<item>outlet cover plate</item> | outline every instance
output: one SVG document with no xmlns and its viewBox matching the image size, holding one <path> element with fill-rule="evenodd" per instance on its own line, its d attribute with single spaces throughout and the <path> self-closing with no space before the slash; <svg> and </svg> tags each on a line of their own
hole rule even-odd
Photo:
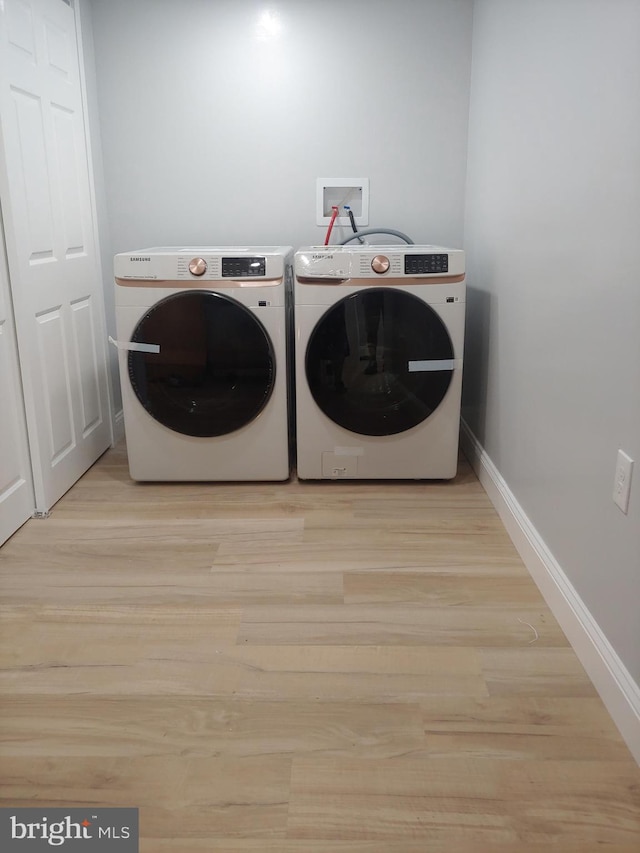
<svg viewBox="0 0 640 853">
<path fill-rule="evenodd" d="M 369 178 L 318 178 L 316 184 L 316 224 L 320 226 L 329 224 L 332 213 L 331 205 L 337 205 L 340 209 L 340 214 L 336 220 L 336 225 L 350 226 L 350 219 L 343 205 L 348 205 L 352 208 L 356 224 L 360 226 L 367 226 L 369 222 Z"/>
<path fill-rule="evenodd" d="M 620 449 L 617 456 L 615 477 L 614 484 L 613 499 L 617 506 L 627 515 L 628 509 L 632 474 L 634 461 L 625 453 Z"/>
</svg>

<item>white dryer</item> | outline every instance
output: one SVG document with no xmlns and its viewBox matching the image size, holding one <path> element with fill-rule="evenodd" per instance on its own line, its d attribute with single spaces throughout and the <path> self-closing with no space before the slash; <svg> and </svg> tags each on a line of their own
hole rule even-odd
<svg viewBox="0 0 640 853">
<path fill-rule="evenodd" d="M 117 330 L 125 432 L 131 477 L 143 481 L 284 481 L 290 476 L 290 452 L 287 359 L 289 310 L 293 251 L 292 247 L 159 247 L 117 254 L 114 262 Z"/>
<path fill-rule="evenodd" d="M 451 479 L 457 472 L 465 313 L 465 256 L 462 250 L 431 246 L 372 245 L 311 247 L 298 250 L 294 257 L 297 474 L 302 479 L 346 478 L 379 479 Z"/>
</svg>

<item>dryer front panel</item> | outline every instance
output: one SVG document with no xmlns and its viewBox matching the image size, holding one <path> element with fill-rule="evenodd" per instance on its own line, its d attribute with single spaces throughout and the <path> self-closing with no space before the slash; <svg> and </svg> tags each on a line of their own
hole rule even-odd
<svg viewBox="0 0 640 853">
<path fill-rule="evenodd" d="M 141 404 L 154 419 L 175 432 L 192 436 L 211 437 L 229 434 L 252 422 L 267 404 L 274 387 L 276 367 L 273 346 L 264 327 L 249 309 L 229 297 L 216 293 L 197 291 L 186 291 L 165 298 L 152 307 L 138 323 L 131 337 L 132 345 L 141 345 L 141 350 L 132 349 L 128 354 L 128 372 L 132 388 Z"/>
<path fill-rule="evenodd" d="M 423 422 L 435 412 L 447 393 L 457 364 L 451 339 L 443 321 L 431 307 L 412 294 L 388 288 L 368 288 L 350 295 L 333 305 L 318 322 L 310 336 L 306 352 L 305 365 L 308 387 L 316 403 L 326 416 L 343 428 L 360 435 L 387 436 L 404 432 Z"/>
</svg>

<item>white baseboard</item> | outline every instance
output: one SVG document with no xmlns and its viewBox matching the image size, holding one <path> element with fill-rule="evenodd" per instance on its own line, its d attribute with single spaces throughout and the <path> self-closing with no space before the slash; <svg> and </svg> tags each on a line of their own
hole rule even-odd
<svg viewBox="0 0 640 853">
<path fill-rule="evenodd" d="M 125 435 L 123 410 L 121 409 L 114 413 L 113 422 L 113 446 L 114 446 L 124 439 Z"/>
<path fill-rule="evenodd" d="M 640 688 L 635 682 L 564 572 L 527 516 L 492 461 L 463 419 L 461 433 L 461 447 L 493 504 L 522 559 L 572 646 L 638 764 L 640 764 Z"/>
</svg>

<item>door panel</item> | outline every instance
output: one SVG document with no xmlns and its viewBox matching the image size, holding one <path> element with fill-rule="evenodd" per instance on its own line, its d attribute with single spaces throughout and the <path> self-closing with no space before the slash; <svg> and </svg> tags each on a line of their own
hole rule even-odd
<svg viewBox="0 0 640 853">
<path fill-rule="evenodd" d="M 20 49 L 36 64 L 35 55 L 35 43 L 32 11 L 30 7 L 27 3 L 19 2 L 11 2 L 6 9 L 8 41 L 11 45 Z"/>
<path fill-rule="evenodd" d="M 37 317 L 38 331 L 38 350 L 40 358 L 38 368 L 43 381 L 42 385 L 46 402 L 48 456 L 56 465 L 61 458 L 75 446 L 75 439 L 73 431 L 73 417 L 71 395 L 69 385 L 69 373 L 66 361 L 66 336 L 64 328 L 64 320 L 60 310 L 55 309 Z"/>
<path fill-rule="evenodd" d="M 87 298 L 71 304 L 74 339 L 74 351 L 76 362 L 76 370 L 80 378 L 81 410 L 82 417 L 80 421 L 82 436 L 86 438 L 90 431 L 98 427 L 103 419 L 100 401 L 99 387 L 96 382 L 96 378 L 99 374 L 93 331 L 95 324 L 91 299 Z"/>
<path fill-rule="evenodd" d="M 17 335 L 20 349 L 27 418 L 34 468 L 37 508 L 46 512 L 108 446 L 111 441 L 105 347 L 106 338 L 96 251 L 74 11 L 64 0 L 5 0 L 0 5 L 0 111 L 5 168 L 0 167 L 0 180 Z"/>
<path fill-rule="evenodd" d="M 78 255 L 84 252 L 84 238 L 82 216 L 82 202 L 76 166 L 78 157 L 75 147 L 74 126 L 74 114 L 59 106 L 53 105 L 52 110 L 55 150 L 61 181 L 65 191 L 61 198 L 62 232 L 64 254 L 67 259 L 74 255 Z"/>
<path fill-rule="evenodd" d="M 50 183 L 47 162 L 41 99 L 30 93 L 11 87 L 11 93 L 14 107 L 17 136 L 15 141 L 20 155 L 18 162 L 11 163 L 12 174 L 14 185 L 24 187 L 24 199 L 14 204 L 28 223 L 28 231 L 23 235 L 24 245 L 30 266 L 35 265 L 45 260 L 53 260 L 53 236 L 54 230 L 51 201 L 49 191 Z M 3 127 L 12 120 L 9 115 L 6 120 L 3 115 Z"/>
</svg>

